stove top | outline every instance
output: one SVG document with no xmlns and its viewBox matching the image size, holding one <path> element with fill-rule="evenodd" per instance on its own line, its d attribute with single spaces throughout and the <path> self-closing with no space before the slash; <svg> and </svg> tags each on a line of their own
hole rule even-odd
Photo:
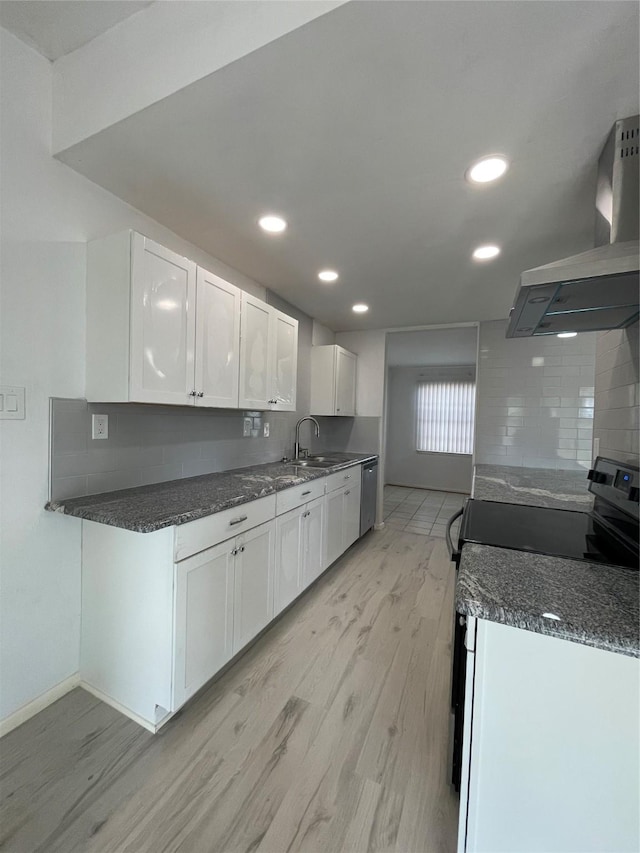
<svg viewBox="0 0 640 853">
<path fill-rule="evenodd" d="M 460 547 L 465 543 L 476 543 L 517 550 L 605 564 L 638 570 L 638 552 L 631 545 L 627 545 L 611 535 L 594 514 L 590 513 L 471 499 L 467 502 L 460 531 Z"/>
</svg>

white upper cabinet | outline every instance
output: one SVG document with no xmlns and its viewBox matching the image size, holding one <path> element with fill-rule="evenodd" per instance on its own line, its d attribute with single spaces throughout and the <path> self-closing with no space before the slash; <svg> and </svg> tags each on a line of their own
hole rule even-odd
<svg viewBox="0 0 640 853">
<path fill-rule="evenodd" d="M 271 386 L 272 391 L 271 404 L 272 408 L 279 411 L 295 411 L 296 405 L 297 364 L 298 342 L 298 321 L 275 309 L 272 309 L 271 319 L 273 332 Z"/>
<path fill-rule="evenodd" d="M 89 243 L 87 261 L 87 400 L 105 402 L 136 402 L 268 410 L 294 411 L 296 398 L 298 322 L 175 253 L 135 232 L 127 231 Z"/>
<path fill-rule="evenodd" d="M 195 351 L 195 374 L 196 406 L 233 408 L 238 408 L 240 329 L 241 290 L 202 268 L 197 269 L 197 301 Z"/>
<path fill-rule="evenodd" d="M 269 409 L 271 397 L 270 376 L 271 371 L 270 360 L 273 347 L 272 343 L 271 310 L 267 304 L 243 291 L 242 295 L 240 369 L 239 404 L 241 408 L 262 410 Z"/>
<path fill-rule="evenodd" d="M 295 411 L 296 400 L 298 321 L 286 315 L 247 293 L 242 292 L 240 376 L 239 407 L 245 409 Z"/>
<path fill-rule="evenodd" d="M 311 354 L 311 413 L 317 415 L 355 416 L 356 412 L 355 406 L 356 394 L 356 378 L 357 356 L 337 345 L 313 346 Z"/>
<path fill-rule="evenodd" d="M 196 306 L 196 264 L 137 234 L 132 234 L 130 398 L 139 402 L 187 404 L 194 391 L 194 353 Z"/>
</svg>

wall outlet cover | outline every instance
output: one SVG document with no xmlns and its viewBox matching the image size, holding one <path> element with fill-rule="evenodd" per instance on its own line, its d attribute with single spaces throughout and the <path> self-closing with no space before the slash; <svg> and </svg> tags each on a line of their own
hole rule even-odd
<svg viewBox="0 0 640 853">
<path fill-rule="evenodd" d="M 108 439 L 108 415 L 104 414 L 92 414 L 92 440 L 99 440 Z"/>
<path fill-rule="evenodd" d="M 243 437 L 251 437 L 253 425 L 252 417 L 243 417 Z"/>
<path fill-rule="evenodd" d="M 270 431 L 270 427 L 268 422 L 265 422 L 263 427 L 263 431 L 264 437 L 269 437 Z"/>
</svg>

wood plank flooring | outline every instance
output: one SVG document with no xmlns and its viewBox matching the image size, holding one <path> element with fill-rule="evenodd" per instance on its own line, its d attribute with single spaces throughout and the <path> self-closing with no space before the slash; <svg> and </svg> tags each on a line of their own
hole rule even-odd
<svg viewBox="0 0 640 853">
<path fill-rule="evenodd" d="M 445 853 L 455 850 L 458 801 L 447 782 L 449 714 L 448 702 L 454 574 L 442 540 L 387 527 L 360 540 L 226 674 L 193 700 L 155 737 L 79 688 L 1 740 L 0 850 L 15 853 L 237 853 L 396 851 L 400 853 Z"/>
</svg>

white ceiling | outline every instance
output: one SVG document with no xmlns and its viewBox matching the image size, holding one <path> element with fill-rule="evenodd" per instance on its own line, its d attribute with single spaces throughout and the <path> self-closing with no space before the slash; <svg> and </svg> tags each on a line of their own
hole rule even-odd
<svg viewBox="0 0 640 853">
<path fill-rule="evenodd" d="M 460 327 L 454 328 L 392 333 L 387 335 L 387 364 L 391 367 L 412 367 L 474 365 L 477 359 L 477 327 Z"/>
<path fill-rule="evenodd" d="M 152 0 L 137 2 L 133 0 L 0 0 L 0 25 L 15 35 L 47 58 L 53 61 L 87 43 L 100 34 L 149 5 Z"/>
<path fill-rule="evenodd" d="M 392 2 L 348 3 L 63 152 L 62 160 L 189 240 L 262 283 L 335 330 L 435 324 L 507 317 L 520 271 L 592 247 L 596 161 L 614 119 L 638 112 L 638 4 L 597 2 Z M 464 170 L 477 156 L 502 151 L 513 161 L 509 173 L 494 186 L 472 188 L 463 179 Z M 275 239 L 258 232 L 255 220 L 265 211 L 281 212 L 291 223 L 287 233 Z M 498 260 L 480 265 L 469 260 L 472 248 L 486 241 L 498 242 L 504 249 Z M 320 285 L 315 273 L 328 265 L 342 274 L 335 285 Z M 367 301 L 370 313 L 357 316 L 349 310 L 354 301 Z"/>
</svg>

